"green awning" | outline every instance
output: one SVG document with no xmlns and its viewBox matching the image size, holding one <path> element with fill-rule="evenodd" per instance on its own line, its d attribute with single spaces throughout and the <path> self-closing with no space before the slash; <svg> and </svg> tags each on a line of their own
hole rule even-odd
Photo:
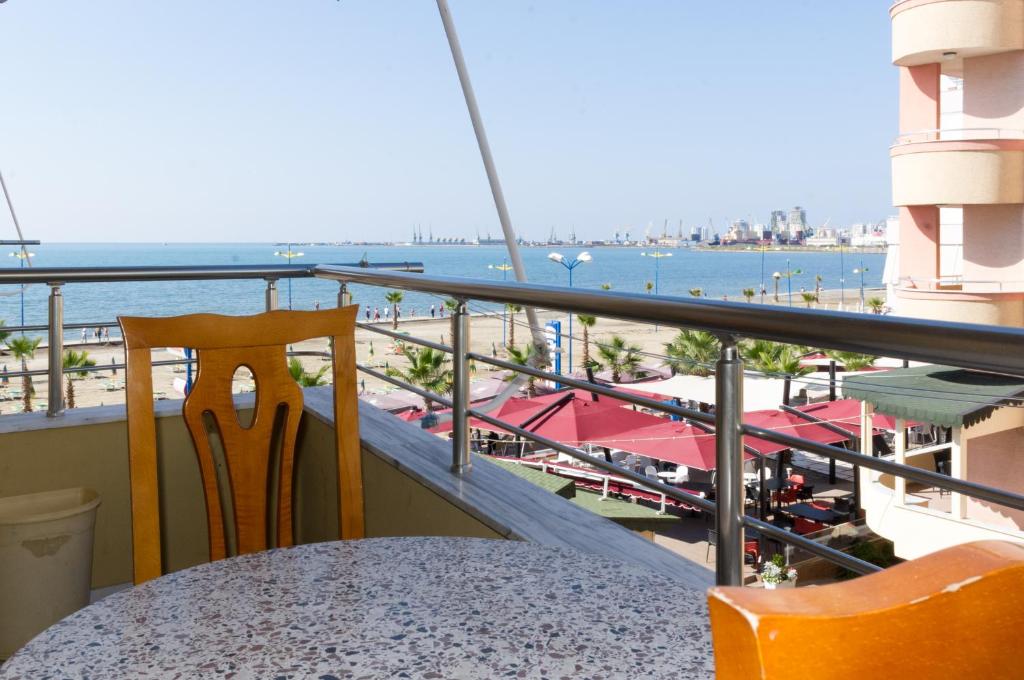
<svg viewBox="0 0 1024 680">
<path fill-rule="evenodd" d="M 1023 404 L 1021 397 L 1024 393 L 1024 379 L 938 365 L 929 365 L 843 377 L 842 383 L 843 397 L 857 399 L 872 404 L 876 412 L 900 418 L 949 427 L 969 426 L 987 418 L 999 407 Z"/>
<path fill-rule="evenodd" d="M 576 494 L 575 484 L 573 480 L 544 472 L 544 471 L 498 458 L 486 457 L 489 461 L 518 476 L 550 492 L 567 499 L 572 499 Z"/>
</svg>

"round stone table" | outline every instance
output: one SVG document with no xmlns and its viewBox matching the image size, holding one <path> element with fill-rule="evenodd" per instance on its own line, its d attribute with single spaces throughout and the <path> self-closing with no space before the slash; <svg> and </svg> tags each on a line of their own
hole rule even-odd
<svg viewBox="0 0 1024 680">
<path fill-rule="evenodd" d="M 704 593 L 671 582 L 645 568 L 571 550 L 514 541 L 457 538 L 411 537 L 312 544 L 248 555 L 183 570 L 115 594 L 64 619 L 31 641 L 0 669 L 0 678 L 492 678 L 712 678 L 713 662 Z"/>
</svg>

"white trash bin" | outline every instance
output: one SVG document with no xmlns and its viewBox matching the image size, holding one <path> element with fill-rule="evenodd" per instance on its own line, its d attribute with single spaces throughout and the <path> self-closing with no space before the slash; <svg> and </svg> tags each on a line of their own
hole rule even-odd
<svg viewBox="0 0 1024 680">
<path fill-rule="evenodd" d="M 96 491 L 85 488 L 74 488 L 0 498 L 0 660 L 5 659 L 43 630 L 89 603 L 95 518 L 100 499 Z"/>
</svg>

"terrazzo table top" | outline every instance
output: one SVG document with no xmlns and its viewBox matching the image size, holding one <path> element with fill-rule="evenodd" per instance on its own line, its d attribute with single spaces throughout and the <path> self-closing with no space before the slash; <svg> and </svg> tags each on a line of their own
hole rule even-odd
<svg viewBox="0 0 1024 680">
<path fill-rule="evenodd" d="M 641 567 L 571 550 L 514 541 L 456 538 L 412 537 L 321 543 L 259 553 L 197 566 L 113 595 L 66 618 L 30 642 L 0 669 L 0 679 L 27 678 L 497 678 L 713 678 L 713 659 L 704 593 L 671 582 Z"/>
</svg>

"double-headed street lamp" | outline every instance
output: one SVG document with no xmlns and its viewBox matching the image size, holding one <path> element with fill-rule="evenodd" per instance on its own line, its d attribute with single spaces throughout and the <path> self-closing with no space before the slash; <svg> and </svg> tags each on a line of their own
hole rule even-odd
<svg viewBox="0 0 1024 680">
<path fill-rule="evenodd" d="M 671 252 L 662 252 L 657 249 L 651 252 L 642 252 L 641 256 L 654 258 L 655 262 L 655 294 L 659 294 L 659 279 L 660 259 L 673 256 Z"/>
<path fill-rule="evenodd" d="M 28 241 L 21 240 L 17 241 L 3 241 L 4 245 L 21 245 L 21 250 L 8 253 L 10 257 L 14 257 L 19 259 L 19 268 L 23 268 L 27 265 L 31 266 L 30 258 L 34 257 L 35 253 L 30 252 L 23 246 L 28 245 L 38 245 L 40 241 Z M 25 284 L 20 284 L 20 325 L 25 327 Z M 24 335 L 24 329 L 21 334 Z"/>
<path fill-rule="evenodd" d="M 500 265 L 488 265 L 488 269 L 502 271 L 502 281 L 507 280 L 507 273 L 514 268 L 511 265 L 507 264 L 507 260 L 503 258 L 503 263 Z M 507 314 L 507 305 L 503 305 L 502 327 L 503 335 L 502 347 L 507 346 L 506 338 Z"/>
<path fill-rule="evenodd" d="M 304 253 L 300 252 L 296 252 L 292 250 L 292 244 L 288 242 L 286 251 L 275 251 L 274 255 L 286 258 L 290 265 L 292 259 L 304 256 Z M 292 308 L 292 278 L 288 277 L 288 307 L 290 311 Z"/>
<path fill-rule="evenodd" d="M 869 268 L 863 266 L 863 262 L 861 259 L 860 263 L 860 267 L 853 270 L 853 274 L 860 274 L 860 303 L 861 309 L 863 312 L 865 301 L 864 286 L 865 288 L 864 276 L 865 272 L 869 271 Z"/>
<path fill-rule="evenodd" d="M 585 263 L 592 261 L 592 255 L 585 251 L 570 259 L 557 252 L 549 253 L 548 258 L 552 261 L 564 266 L 568 271 L 569 287 L 572 288 L 572 273 L 575 268 Z M 568 328 L 568 365 L 567 370 L 571 376 L 572 370 L 573 325 L 573 314 L 570 314 Z"/>
</svg>

